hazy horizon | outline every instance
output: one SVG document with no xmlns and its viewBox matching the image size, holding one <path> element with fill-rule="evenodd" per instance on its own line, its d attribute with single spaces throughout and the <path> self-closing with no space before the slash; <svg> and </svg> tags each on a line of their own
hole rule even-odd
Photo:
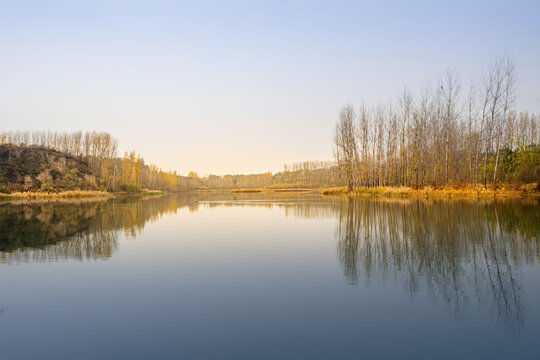
<svg viewBox="0 0 540 360">
<path fill-rule="evenodd" d="M 191 169 L 200 175 L 275 172 L 294 162 L 332 159 L 332 133 L 341 106 L 347 103 L 358 105 L 363 101 L 368 104 L 395 99 L 405 86 L 416 94 L 451 66 L 459 72 L 464 94 L 471 79 L 478 79 L 496 57 L 507 52 L 515 61 L 518 77 L 516 110 L 540 113 L 540 50 L 533 43 L 540 35 L 537 19 L 540 5 L 531 1 L 475 2 L 454 2 L 443 5 L 430 2 L 392 2 L 378 3 L 301 1 L 252 3 L 248 2 L 207 2 L 179 3 L 171 1 L 129 2 L 82 1 L 75 4 L 63 1 L 28 1 L 10 2 L 0 0 L 0 78 L 0 130 L 106 131 L 118 139 L 121 153 L 134 149 L 148 162 L 186 175 Z"/>
</svg>

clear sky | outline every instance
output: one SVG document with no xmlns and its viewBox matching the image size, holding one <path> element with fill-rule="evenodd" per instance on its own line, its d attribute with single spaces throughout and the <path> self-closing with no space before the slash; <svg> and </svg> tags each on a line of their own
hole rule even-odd
<svg viewBox="0 0 540 360">
<path fill-rule="evenodd" d="M 372 102 L 393 98 L 406 86 L 415 93 L 451 66 L 457 69 L 464 83 L 479 76 L 494 58 L 506 52 L 515 60 L 519 79 L 517 109 L 540 113 L 540 1 L 229 1 L 48 1 L 0 0 L 0 129 L 96 130 L 109 132 L 119 140 L 121 150 L 136 150 L 149 162 L 186 174 L 190 169 L 205 174 L 245 173 L 280 170 L 284 164 L 298 161 L 331 159 L 332 133 L 340 107 L 346 103 Z"/>
</svg>

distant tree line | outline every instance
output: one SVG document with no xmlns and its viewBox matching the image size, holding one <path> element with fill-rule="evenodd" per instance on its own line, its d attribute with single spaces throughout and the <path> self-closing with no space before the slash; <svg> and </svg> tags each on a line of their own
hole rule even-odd
<svg viewBox="0 0 540 360">
<path fill-rule="evenodd" d="M 8 131 L 0 133 L 0 144 L 11 144 L 19 146 L 29 146 L 56 150 L 86 160 L 97 179 L 97 186 L 103 190 L 114 191 L 126 191 L 135 192 L 143 189 L 176 190 L 178 178 L 176 172 L 164 171 L 155 165 L 151 164 L 145 164 L 144 159 L 133 151 L 124 153 L 123 158 L 118 158 L 118 141 L 107 132 L 84 132 L 80 131 L 70 132 L 36 131 Z"/>
<path fill-rule="evenodd" d="M 182 190 L 213 189 L 225 190 L 234 189 L 278 188 L 322 188 L 332 186 L 340 185 L 342 180 L 335 162 L 333 161 L 306 161 L 283 166 L 283 170 L 273 174 L 270 172 L 255 174 L 217 175 L 211 175 L 199 177 L 197 173 L 192 171 L 185 177 L 179 177 L 179 182 L 178 189 Z"/>
<path fill-rule="evenodd" d="M 526 112 L 517 113 L 514 108 L 516 83 L 515 66 L 508 56 L 503 56 L 492 63 L 479 82 L 473 82 L 465 92 L 455 70 L 449 70 L 440 78 L 435 87 L 425 89 L 415 97 L 405 88 L 397 101 L 369 106 L 363 104 L 356 108 L 349 104 L 341 109 L 334 133 L 334 155 L 344 182 L 348 187 L 405 186 L 418 188 L 448 186 L 497 186 L 501 183 L 514 184 L 537 182 L 540 178 L 540 142 L 539 119 L 533 114 Z"/>
<path fill-rule="evenodd" d="M 213 189 L 223 190 L 238 189 L 250 189 L 268 187 L 279 187 L 288 188 L 303 187 L 326 187 L 342 184 L 341 176 L 334 161 L 307 161 L 284 166 L 283 170 L 274 174 L 270 172 L 255 174 L 232 174 L 220 176 L 212 175 L 201 177 L 194 171 L 190 171 L 187 176 L 180 176 L 175 172 L 165 171 L 153 164 L 146 164 L 143 158 L 134 151 L 124 153 L 122 157 L 118 157 L 118 141 L 107 132 L 84 132 L 80 131 L 70 132 L 36 131 L 6 131 L 0 133 L 0 145 L 7 144 L 40 148 L 52 149 L 87 161 L 97 180 L 97 186 L 102 189 L 110 191 L 125 191 L 134 192 L 144 189 L 154 189 L 170 191 L 183 191 Z M 48 186 L 47 191 L 52 190 L 52 186 Z"/>
</svg>

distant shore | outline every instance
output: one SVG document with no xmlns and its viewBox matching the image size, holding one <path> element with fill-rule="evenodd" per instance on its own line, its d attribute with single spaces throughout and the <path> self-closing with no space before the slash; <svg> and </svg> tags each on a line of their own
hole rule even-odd
<svg viewBox="0 0 540 360">
<path fill-rule="evenodd" d="M 488 187 L 487 189 L 482 186 L 444 187 L 436 188 L 426 187 L 419 189 L 408 187 L 393 187 L 389 186 L 373 187 L 362 187 L 349 190 L 344 186 L 325 188 L 317 188 L 301 187 L 289 188 L 271 187 L 240 189 L 201 189 L 187 192 L 199 192 L 204 193 L 211 192 L 243 194 L 257 193 L 262 194 L 279 193 L 283 194 L 292 193 L 316 193 L 328 196 L 372 197 L 378 197 L 380 196 L 389 197 L 480 197 L 484 198 L 489 197 L 540 197 L 540 186 L 536 183 L 532 183 L 515 188 L 509 187 L 502 187 L 495 189 Z"/>
</svg>

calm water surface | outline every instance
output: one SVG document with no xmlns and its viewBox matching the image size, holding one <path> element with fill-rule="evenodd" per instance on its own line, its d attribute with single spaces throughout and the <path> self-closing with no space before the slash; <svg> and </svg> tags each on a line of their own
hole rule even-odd
<svg viewBox="0 0 540 360">
<path fill-rule="evenodd" d="M 258 194 L 222 194 L 214 195 L 187 195 L 66 202 L 16 202 L 0 204 L 0 359 L 349 359 L 353 358 L 456 359 L 536 358 L 539 354 L 540 324 L 540 205 L 538 200 L 487 201 L 471 200 L 436 201 L 395 199 L 365 200 L 330 198 L 307 194 L 262 195 Z"/>
</svg>

